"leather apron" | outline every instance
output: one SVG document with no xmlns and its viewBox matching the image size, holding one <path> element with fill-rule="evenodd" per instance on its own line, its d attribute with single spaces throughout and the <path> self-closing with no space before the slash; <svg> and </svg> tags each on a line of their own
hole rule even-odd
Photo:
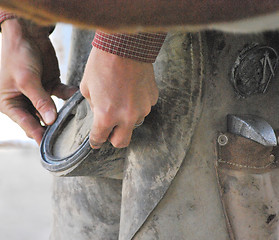
<svg viewBox="0 0 279 240">
<path fill-rule="evenodd" d="M 161 51 L 154 66 L 156 78 L 160 91 L 159 101 L 141 127 L 134 131 L 132 142 L 125 153 L 122 180 L 90 176 L 86 177 L 55 178 L 54 189 L 54 224 L 52 239 L 114 239 L 127 240 L 182 239 L 193 240 L 214 239 L 218 240 L 231 239 L 277 239 L 277 228 L 279 191 L 276 186 L 279 181 L 277 166 L 276 146 L 266 146 L 240 134 L 232 133 L 228 130 L 227 115 L 244 117 L 248 127 L 250 119 L 260 119 L 273 129 L 279 129 L 278 109 L 279 97 L 276 70 L 279 34 L 275 32 L 241 35 L 209 31 L 196 33 L 169 33 Z M 85 61 L 77 58 L 72 66 L 84 65 Z"/>
</svg>

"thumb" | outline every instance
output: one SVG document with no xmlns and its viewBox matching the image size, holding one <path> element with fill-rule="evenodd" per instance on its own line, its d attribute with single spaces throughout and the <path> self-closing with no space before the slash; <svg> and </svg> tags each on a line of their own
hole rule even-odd
<svg viewBox="0 0 279 240">
<path fill-rule="evenodd" d="M 43 87 L 39 78 L 37 77 L 32 76 L 32 81 L 30 78 L 20 82 L 24 82 L 24 84 L 20 84 L 20 89 L 24 95 L 28 98 L 29 98 L 33 105 L 42 117 L 44 122 L 48 125 L 51 125 L 56 120 L 57 114 L 56 108 L 54 103 L 49 93 L 47 93 Z"/>
</svg>

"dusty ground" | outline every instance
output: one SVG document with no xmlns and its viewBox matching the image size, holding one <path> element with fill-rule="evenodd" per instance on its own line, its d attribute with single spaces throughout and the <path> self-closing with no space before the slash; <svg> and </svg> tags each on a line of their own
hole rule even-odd
<svg viewBox="0 0 279 240">
<path fill-rule="evenodd" d="M 49 236 L 51 224 L 51 194 L 52 178 L 51 174 L 44 170 L 40 164 L 39 149 L 31 146 L 27 147 L 14 148 L 0 147 L 0 160 L 1 164 L 0 171 L 0 239 L 7 240 L 47 240 Z"/>
</svg>

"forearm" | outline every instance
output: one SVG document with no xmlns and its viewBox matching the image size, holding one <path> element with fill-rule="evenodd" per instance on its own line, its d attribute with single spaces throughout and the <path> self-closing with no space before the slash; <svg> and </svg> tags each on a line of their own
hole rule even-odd
<svg viewBox="0 0 279 240">
<path fill-rule="evenodd" d="M 241 19 L 275 12 L 279 10 L 279 4 L 278 0 L 271 0 L 267 1 L 257 0 L 203 0 L 199 1 L 185 0 L 174 0 L 170 1 L 162 0 L 122 0 L 110 1 L 106 0 L 102 1 L 85 0 L 81 1 L 71 0 L 47 0 L 43 1 L 35 0 L 0 0 L 0 6 L 4 7 L 13 11 L 38 20 L 45 23 L 52 23 L 60 21 L 69 22 L 82 26 L 93 27 L 98 27 L 110 29 L 128 28 L 135 27 L 163 27 L 187 25 L 203 25 L 220 22 L 228 22 Z"/>
</svg>

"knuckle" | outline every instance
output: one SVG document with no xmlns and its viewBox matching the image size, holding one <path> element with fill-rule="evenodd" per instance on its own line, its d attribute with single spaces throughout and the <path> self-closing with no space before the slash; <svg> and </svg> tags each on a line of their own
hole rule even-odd
<svg viewBox="0 0 279 240">
<path fill-rule="evenodd" d="M 145 107 L 142 111 L 141 117 L 142 116 L 146 117 L 151 111 L 151 106 L 147 106 L 149 107 Z"/>
<path fill-rule="evenodd" d="M 42 99 L 38 99 L 35 103 L 34 106 L 39 112 L 47 108 L 48 108 L 49 104 L 49 100 L 44 98 L 40 98 Z"/>
<path fill-rule="evenodd" d="M 106 142 L 107 138 L 107 137 L 104 131 L 103 131 L 99 128 L 93 127 L 89 135 L 89 138 L 90 142 L 101 143 L 102 143 Z M 95 129 L 99 129 L 97 131 L 93 130 Z"/>
<path fill-rule="evenodd" d="M 124 122 L 126 126 L 130 126 L 133 125 L 139 121 L 140 121 L 146 117 L 150 112 L 151 110 L 151 106 L 150 106 L 148 107 L 147 107 L 143 109 L 135 111 L 130 111 L 129 113 L 125 114 L 126 118 L 125 118 Z"/>
<path fill-rule="evenodd" d="M 101 147 L 104 143 L 105 142 L 99 142 L 92 140 L 88 141 L 90 142 L 91 147 L 96 148 L 97 146 L 97 148 Z"/>
<path fill-rule="evenodd" d="M 129 143 L 130 142 L 126 143 L 128 142 L 124 142 L 113 140 L 112 139 L 111 144 L 116 148 L 123 148 L 128 147 Z"/>
<path fill-rule="evenodd" d="M 89 139 L 91 143 L 95 143 L 96 145 L 96 143 L 101 144 L 107 141 L 106 140 L 106 139 L 100 135 L 94 133 L 90 134 L 90 135 Z"/>
<path fill-rule="evenodd" d="M 38 129 L 32 129 L 34 130 L 25 131 L 27 136 L 30 138 L 34 138 L 34 137 L 38 131 Z"/>
<path fill-rule="evenodd" d="M 114 104 L 114 103 L 109 102 L 105 104 L 100 106 L 101 105 L 96 106 L 96 109 L 99 114 L 104 115 L 112 116 L 118 109 L 117 108 Z"/>
<path fill-rule="evenodd" d="M 126 127 L 134 126 L 135 123 L 136 125 L 136 123 L 138 119 L 139 118 L 132 117 L 134 118 L 127 118 L 124 123 Z"/>
<path fill-rule="evenodd" d="M 29 132 L 25 132 L 26 136 L 31 139 L 33 139 L 33 137 Z"/>
<path fill-rule="evenodd" d="M 153 93 L 151 97 L 151 103 L 153 107 L 157 102 L 159 97 L 159 91 L 157 87 L 156 88 L 156 89 Z"/>
<path fill-rule="evenodd" d="M 100 122 L 100 124 L 103 128 L 110 127 L 115 124 L 114 123 L 114 122 L 112 117 L 107 114 L 106 114 L 104 115 L 103 115 L 101 119 L 102 119 Z"/>
<path fill-rule="evenodd" d="M 159 93 L 151 99 L 151 105 L 153 106 L 157 104 L 159 96 Z"/>
<path fill-rule="evenodd" d="M 29 122 L 29 118 L 28 117 L 25 117 L 21 118 L 18 122 L 19 126 L 20 126 L 24 129 L 25 133 L 27 136 L 28 137 L 34 139 L 37 135 L 42 133 L 42 131 L 43 131 L 41 126 L 40 125 L 36 125 L 34 126 L 33 124 L 32 128 L 30 127 L 27 128 L 23 126 L 27 126 Z"/>
<path fill-rule="evenodd" d="M 43 130 L 42 132 L 41 128 L 37 128 L 29 132 L 26 132 L 26 134 L 29 138 L 36 139 L 36 136 L 41 135 L 43 134 Z"/>
<path fill-rule="evenodd" d="M 99 109 L 94 109 L 94 116 L 96 120 L 96 127 L 100 127 L 104 128 L 113 126 L 115 121 L 115 120 L 111 111 L 103 111 Z"/>
<path fill-rule="evenodd" d="M 128 147 L 128 146 L 130 143 L 131 139 L 131 135 L 132 133 L 128 131 L 125 130 L 124 132 L 118 132 L 116 135 L 116 133 L 110 138 L 109 139 L 109 140 L 114 147 L 117 148 L 123 148 Z"/>
<path fill-rule="evenodd" d="M 89 91 L 87 87 L 83 81 L 80 83 L 80 90 L 81 94 L 85 97 L 83 98 L 89 99 L 90 97 Z"/>
<path fill-rule="evenodd" d="M 123 121 L 125 124 L 126 125 L 133 125 L 138 119 L 139 113 L 140 112 L 135 109 L 131 109 L 133 110 L 127 111 L 121 116 L 125 116 L 125 119 L 124 117 Z"/>
</svg>

